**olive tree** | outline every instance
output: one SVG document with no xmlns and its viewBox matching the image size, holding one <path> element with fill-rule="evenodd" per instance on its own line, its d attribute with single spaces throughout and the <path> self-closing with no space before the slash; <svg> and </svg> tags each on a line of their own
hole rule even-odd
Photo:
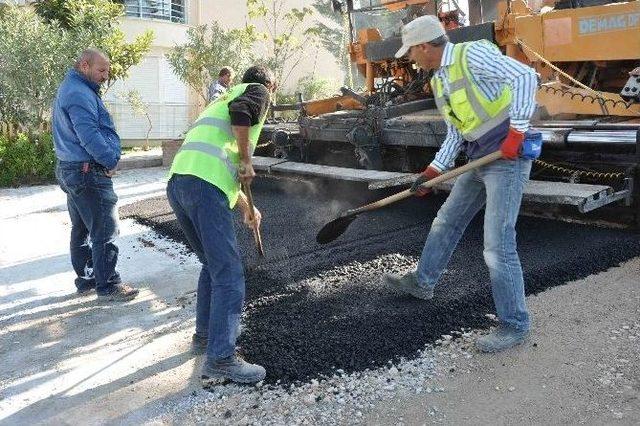
<svg viewBox="0 0 640 426">
<path fill-rule="evenodd" d="M 255 59 L 253 51 L 253 46 L 259 36 L 252 25 L 243 28 L 227 30 L 216 22 L 209 25 L 202 25 L 191 28 L 187 31 L 187 40 L 185 44 L 175 46 L 167 53 L 166 57 L 176 76 L 195 91 L 205 103 L 208 101 L 207 88 L 213 79 L 218 77 L 219 70 L 225 66 L 230 66 L 239 71 L 244 69 L 251 65 Z"/>
<path fill-rule="evenodd" d="M 15 124 L 24 129 L 38 126 L 45 118 L 60 82 L 64 76 L 66 69 L 77 53 L 78 48 L 75 40 L 56 23 L 46 24 L 36 16 L 34 12 L 26 8 L 9 7 L 5 9 L 0 18 L 0 120 Z"/>
<path fill-rule="evenodd" d="M 130 44 L 126 41 L 124 32 L 120 28 L 120 19 L 125 13 L 123 2 L 108 0 L 39 0 L 34 5 L 36 12 L 48 23 L 58 25 L 75 36 L 86 47 L 95 47 L 101 49 L 109 56 L 111 64 L 108 88 L 117 80 L 126 78 L 131 67 L 139 63 L 150 48 L 154 38 L 153 32 L 149 30 L 140 35 Z"/>
<path fill-rule="evenodd" d="M 109 85 L 118 79 L 126 78 L 129 68 L 138 63 L 150 48 L 153 37 L 153 32 L 146 32 L 131 43 L 127 43 L 123 33 L 118 27 L 118 17 L 124 13 L 123 7 L 106 0 L 44 0 L 35 4 L 35 9 L 11 6 L 0 9 L 0 120 L 10 122 L 25 130 L 36 129 L 47 120 L 56 91 L 66 72 L 80 53 L 88 47 L 96 47 L 105 51 L 112 61 Z"/>
<path fill-rule="evenodd" d="M 308 58 L 308 50 L 310 44 L 316 48 L 316 28 L 305 28 L 307 18 L 313 15 L 314 11 L 311 7 L 295 8 L 286 8 L 286 0 L 247 0 L 248 13 L 250 18 L 261 22 L 264 29 L 260 34 L 260 40 L 266 53 L 265 64 L 271 68 L 279 85 L 283 86 L 287 81 L 292 73 L 304 59 Z"/>
</svg>

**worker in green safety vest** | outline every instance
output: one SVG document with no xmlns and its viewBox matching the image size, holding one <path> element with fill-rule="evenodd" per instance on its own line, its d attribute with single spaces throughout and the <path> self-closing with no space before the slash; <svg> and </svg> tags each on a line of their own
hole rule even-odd
<svg viewBox="0 0 640 426">
<path fill-rule="evenodd" d="M 257 382 L 264 379 L 266 372 L 262 366 L 246 362 L 236 354 L 236 340 L 241 330 L 240 321 L 245 294 L 245 278 L 234 229 L 233 208 L 238 206 L 248 227 L 260 226 L 261 214 L 255 207 L 252 212 L 247 197 L 241 190 L 241 184 L 249 186 L 255 174 L 252 164 L 252 155 L 255 148 L 269 108 L 271 96 L 276 87 L 273 73 L 264 66 L 252 66 L 245 73 L 241 82 L 207 106 L 187 133 L 183 144 L 173 160 L 167 190 L 168 199 L 183 232 L 202 264 L 197 290 L 196 327 L 192 342 L 194 352 L 208 355 L 202 369 L 203 381 L 225 379 L 245 383 Z"/>
<path fill-rule="evenodd" d="M 493 297 L 500 324 L 492 333 L 477 340 L 476 345 L 481 351 L 496 352 L 523 343 L 530 330 L 530 320 L 525 301 L 522 269 L 517 252 L 515 227 L 525 185 L 528 180 L 534 155 L 539 155 L 541 140 L 539 134 L 529 130 L 529 121 L 536 108 L 535 95 L 539 79 L 532 68 L 502 54 L 494 44 L 485 40 L 454 44 L 450 42 L 444 29 L 436 16 L 422 16 L 405 25 L 402 31 L 402 46 L 395 56 L 406 56 L 423 69 L 434 71 L 431 87 L 436 104 L 447 125 L 447 135 L 433 160 L 414 183 L 411 190 L 422 197 L 429 191 L 420 185 L 452 167 L 456 158 L 463 151 L 468 159 L 476 159 L 497 151 L 502 151 L 502 159 L 468 172 L 460 176 L 432 224 L 417 269 L 404 275 L 386 275 L 384 281 L 393 288 L 421 299 L 431 299 L 454 250 L 468 224 L 479 211 L 484 207 L 484 258 L 490 274 Z"/>
</svg>

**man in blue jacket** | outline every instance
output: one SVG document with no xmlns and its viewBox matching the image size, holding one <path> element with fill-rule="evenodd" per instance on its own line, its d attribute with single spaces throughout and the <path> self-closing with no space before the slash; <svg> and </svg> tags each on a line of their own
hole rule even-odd
<svg viewBox="0 0 640 426">
<path fill-rule="evenodd" d="M 72 265 L 77 275 L 75 283 L 79 294 L 84 294 L 95 288 L 99 301 L 127 301 L 135 298 L 139 291 L 123 283 L 116 269 L 118 249 L 114 242 L 119 233 L 116 203 L 118 199 L 114 191 L 112 179 L 121 154 L 120 139 L 115 130 L 113 122 L 100 97 L 100 85 L 108 80 L 110 63 L 106 55 L 95 49 L 87 49 L 81 54 L 74 67 L 67 74 L 59 89 L 54 103 L 52 120 L 55 150 L 57 159 L 56 176 L 61 188 L 67 195 L 67 204 L 72 226 L 70 248 Z"/>
</svg>

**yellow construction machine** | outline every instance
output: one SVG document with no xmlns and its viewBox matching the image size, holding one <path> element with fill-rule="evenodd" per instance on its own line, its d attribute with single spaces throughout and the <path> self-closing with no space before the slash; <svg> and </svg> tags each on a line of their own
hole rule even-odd
<svg viewBox="0 0 640 426">
<path fill-rule="evenodd" d="M 606 217 L 627 225 L 640 223 L 640 186 L 633 184 L 640 176 L 640 32 L 640 1 L 583 0 L 529 1 L 481 0 L 469 2 L 468 17 L 455 0 L 332 0 L 335 10 L 347 16 L 351 42 L 347 48 L 353 63 L 364 78 L 363 91 L 344 88 L 342 97 L 306 102 L 301 99 L 295 106 L 301 113 L 296 122 L 269 124 L 263 133 L 263 141 L 271 143 L 270 158 L 257 158 L 258 167 L 269 173 L 293 174 L 368 182 L 375 188 L 406 183 L 432 159 L 446 134 L 446 127 L 434 104 L 428 89 L 429 74 L 419 69 L 406 58 L 397 59 L 393 56 L 400 46 L 400 26 L 423 14 L 439 15 L 453 43 L 483 39 L 493 42 L 506 54 L 534 68 L 541 76 L 537 96 L 538 110 L 532 123 L 544 136 L 543 156 L 536 162 L 524 199 L 533 212 L 564 216 L 569 212 L 607 211 Z M 602 215 L 591 212 L 585 219 Z"/>
</svg>

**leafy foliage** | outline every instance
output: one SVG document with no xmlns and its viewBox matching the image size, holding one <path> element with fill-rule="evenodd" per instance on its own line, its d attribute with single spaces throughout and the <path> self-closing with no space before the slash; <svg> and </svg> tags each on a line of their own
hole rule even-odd
<svg viewBox="0 0 640 426">
<path fill-rule="evenodd" d="M 50 182 L 54 177 L 55 161 L 52 134 L 30 135 L 22 133 L 12 139 L 0 137 L 0 187 L 15 186 L 26 184 L 34 184 Z"/>
<path fill-rule="evenodd" d="M 139 63 L 150 48 L 154 37 L 153 32 L 149 30 L 140 35 L 131 43 L 127 43 L 123 32 L 119 27 L 119 20 L 124 14 L 124 5 L 110 0 L 39 0 L 34 5 L 36 12 L 49 24 L 56 23 L 65 30 L 71 32 L 85 42 L 83 48 L 94 47 L 101 49 L 109 56 L 111 63 L 110 75 L 108 87 L 116 80 L 127 78 L 130 67 Z"/>
<path fill-rule="evenodd" d="M 64 76 L 65 70 L 75 57 L 79 48 L 77 41 L 66 32 L 56 23 L 46 24 L 27 8 L 10 7 L 5 11 L 0 20 L 0 118 L 5 121 L 15 122 L 24 128 L 35 127 L 44 119 L 57 90 L 57 86 Z"/>
<path fill-rule="evenodd" d="M 345 81 L 351 88 L 354 85 L 350 58 L 348 52 L 348 44 L 350 40 L 348 32 L 348 15 L 339 13 L 334 11 L 329 1 L 321 0 L 315 0 L 312 6 L 317 11 L 317 17 L 314 22 L 314 29 L 320 44 L 333 55 L 339 65 L 345 76 Z"/>
<path fill-rule="evenodd" d="M 206 104 L 207 100 L 207 88 L 212 81 L 217 78 L 221 67 L 230 66 L 240 73 L 256 60 L 251 48 L 259 36 L 253 25 L 238 29 L 226 30 L 216 22 L 209 25 L 203 25 L 192 28 L 187 31 L 187 43 L 172 48 L 166 57 L 174 72 L 179 79 L 191 87 L 202 99 Z"/>
<path fill-rule="evenodd" d="M 42 0 L 35 5 L 35 11 L 29 8 L 12 6 L 4 8 L 0 16 L 0 120 L 16 123 L 23 129 L 34 129 L 47 119 L 56 91 L 66 72 L 83 49 L 94 46 L 105 51 L 111 58 L 110 84 L 119 79 L 125 78 L 130 67 L 138 63 L 150 48 L 154 33 L 148 32 L 140 36 L 132 43 L 127 43 L 123 33 L 118 27 L 118 19 L 123 13 L 122 6 L 106 0 Z"/>
<path fill-rule="evenodd" d="M 303 29 L 307 18 L 313 15 L 314 10 L 309 7 L 285 9 L 286 0 L 246 0 L 250 19 L 260 20 L 267 31 L 259 35 L 267 53 L 264 63 L 273 70 L 277 81 L 280 86 L 285 85 L 292 72 L 306 56 L 306 52 L 309 47 L 309 43 L 314 44 L 316 40 L 316 28 Z"/>
<path fill-rule="evenodd" d="M 153 128 L 153 124 L 149 110 L 149 105 L 144 102 L 140 93 L 136 90 L 131 90 L 124 93 L 123 97 L 131 107 L 134 115 L 143 117 L 147 120 L 148 126 L 146 132 L 145 142 L 142 149 L 146 151 L 149 150 L 149 136 Z"/>
<path fill-rule="evenodd" d="M 335 90 L 336 84 L 329 79 L 315 77 L 311 74 L 307 74 L 298 80 L 297 86 L 298 90 L 302 95 L 304 100 L 310 100 L 326 98 L 335 94 Z"/>
</svg>

